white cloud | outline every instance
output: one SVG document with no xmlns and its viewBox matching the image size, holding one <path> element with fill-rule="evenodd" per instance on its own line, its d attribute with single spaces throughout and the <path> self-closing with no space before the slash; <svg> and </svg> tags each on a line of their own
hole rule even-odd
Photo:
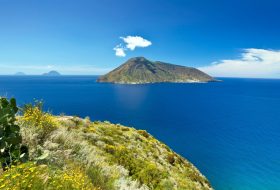
<svg viewBox="0 0 280 190">
<path fill-rule="evenodd" d="M 115 50 L 115 55 L 119 57 L 125 57 L 126 55 L 125 51 L 126 49 L 125 48 L 120 45 L 122 44 L 118 45 L 114 48 L 112 49 Z"/>
<path fill-rule="evenodd" d="M 209 66 L 197 68 L 213 76 L 222 77 L 235 77 L 268 78 L 280 78 L 280 50 L 274 50 L 256 49 L 252 48 L 250 49 L 244 49 L 244 51 L 239 59 L 227 60 L 222 60 L 218 62 L 213 63 Z"/>
<path fill-rule="evenodd" d="M 115 51 L 115 55 L 119 57 L 125 57 L 126 55 L 126 51 L 129 50 L 134 51 L 136 47 L 143 47 L 141 48 L 147 47 L 153 44 L 152 43 L 152 42 L 143 38 L 144 37 L 138 36 L 127 36 L 125 37 L 119 37 L 123 40 L 124 44 L 124 47 L 123 44 L 121 44 L 118 45 L 114 48 L 112 49 Z"/>
<path fill-rule="evenodd" d="M 126 43 L 126 47 L 131 50 L 133 51 L 136 47 L 147 47 L 151 45 L 152 45 L 151 41 L 147 40 L 142 37 L 138 36 L 129 36 L 125 37 L 119 37 Z"/>
</svg>

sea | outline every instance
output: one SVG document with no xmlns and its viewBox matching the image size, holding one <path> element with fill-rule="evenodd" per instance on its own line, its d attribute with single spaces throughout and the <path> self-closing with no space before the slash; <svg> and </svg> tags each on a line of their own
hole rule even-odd
<svg viewBox="0 0 280 190">
<path fill-rule="evenodd" d="M 272 79 L 219 78 L 223 82 L 199 83 L 184 84 L 180 83 L 166 83 L 135 85 L 96 83 L 97 76 L 66 76 L 54 77 L 32 76 L 0 76 L 0 96 L 15 97 L 20 106 L 38 100 L 43 100 L 45 104 L 44 109 L 55 114 L 75 115 L 82 117 L 88 116 L 93 120 L 109 121 L 113 123 L 118 123 L 139 129 L 144 129 L 190 161 L 207 177 L 214 188 L 218 190 L 280 190 L 280 80 Z"/>
</svg>

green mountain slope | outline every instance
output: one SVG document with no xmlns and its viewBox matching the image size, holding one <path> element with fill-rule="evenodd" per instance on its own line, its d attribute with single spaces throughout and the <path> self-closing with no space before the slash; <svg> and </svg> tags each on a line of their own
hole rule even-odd
<svg viewBox="0 0 280 190">
<path fill-rule="evenodd" d="M 204 82 L 215 81 L 215 79 L 199 70 L 194 68 L 176 65 L 160 62 L 159 61 L 155 62 L 150 61 L 143 57 L 136 57 L 129 60 L 117 68 L 105 75 L 100 77 L 97 81 L 100 82 L 123 83 L 139 84 L 144 83 L 169 82 L 180 82 L 184 83 L 189 82 Z"/>
</svg>

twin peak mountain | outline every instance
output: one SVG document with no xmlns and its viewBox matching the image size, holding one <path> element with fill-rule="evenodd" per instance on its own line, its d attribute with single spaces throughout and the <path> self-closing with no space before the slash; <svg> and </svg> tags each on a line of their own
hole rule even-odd
<svg viewBox="0 0 280 190">
<path fill-rule="evenodd" d="M 117 68 L 106 74 L 100 77 L 97 81 L 98 82 L 118 83 L 125 84 L 135 84 L 156 83 L 166 82 L 181 83 L 204 82 L 212 82 L 217 80 L 205 73 L 195 68 L 171 64 L 158 61 L 153 62 L 143 57 L 136 57 L 130 59 L 123 64 Z"/>
</svg>

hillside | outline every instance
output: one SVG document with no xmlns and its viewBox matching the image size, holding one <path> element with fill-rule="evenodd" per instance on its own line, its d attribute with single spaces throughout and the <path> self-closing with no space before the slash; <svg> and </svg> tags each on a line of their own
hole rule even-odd
<svg viewBox="0 0 280 190">
<path fill-rule="evenodd" d="M 107 122 L 102 122 L 98 121 L 92 122 L 87 118 L 83 119 L 71 116 L 54 116 L 48 113 L 42 112 L 40 104 L 34 107 L 30 105 L 23 108 L 23 116 L 17 117 L 17 122 L 20 127 L 20 131 L 22 138 L 22 143 L 28 147 L 29 153 L 29 161 L 23 164 L 13 166 L 6 171 L 0 171 L 0 189 L 65 189 L 69 190 L 73 189 L 114 190 L 145 190 L 152 189 L 163 190 L 212 189 L 207 179 L 188 161 L 173 151 L 167 146 L 156 139 L 144 130 L 137 130 L 133 128 Z"/>
<path fill-rule="evenodd" d="M 191 67 L 180 66 L 162 62 L 157 61 L 155 62 L 150 61 L 143 57 L 136 57 L 129 60 L 117 68 L 105 75 L 100 77 L 97 81 L 100 82 L 123 83 L 134 84 L 150 83 L 165 82 L 178 82 L 182 83 L 195 82 L 204 82 L 215 81 L 215 79 L 199 70 Z"/>
</svg>

